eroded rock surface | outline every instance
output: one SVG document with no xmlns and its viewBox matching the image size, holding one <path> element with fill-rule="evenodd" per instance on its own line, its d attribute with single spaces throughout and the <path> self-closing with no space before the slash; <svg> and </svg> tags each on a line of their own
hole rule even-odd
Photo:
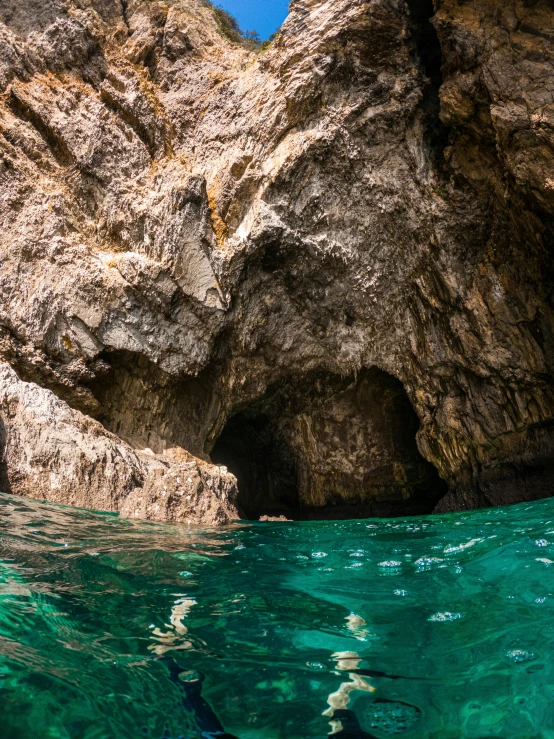
<svg viewBox="0 0 554 739">
<path fill-rule="evenodd" d="M 0 10 L 0 352 L 23 380 L 35 382 L 116 436 L 105 435 L 135 459 L 147 447 L 157 455 L 178 447 L 205 461 L 240 413 L 255 416 L 276 387 L 295 388 L 320 375 L 339 380 L 378 371 L 400 384 L 419 421 L 402 424 L 384 408 L 364 426 L 364 402 L 344 410 L 344 387 L 295 421 L 285 406 L 272 426 L 290 429 L 286 462 L 299 488 L 303 505 L 351 505 L 416 499 L 422 476 L 404 474 L 407 430 L 418 440 L 412 470 L 431 464 L 450 489 L 438 506 L 443 510 L 531 499 L 554 493 L 554 313 L 553 309 L 554 121 L 554 9 L 544 0 L 292 0 L 288 19 L 271 48 L 257 55 L 229 42 L 221 33 L 211 9 L 198 0 L 151 2 L 108 0 L 6 0 Z M 116 488 L 95 483 L 65 501 L 152 516 L 160 496 L 147 482 L 135 486 L 131 461 Z M 23 453 L 8 448 L 8 471 L 25 469 Z M 340 447 L 345 416 L 361 433 Z M 200 494 L 191 506 L 210 507 Z M 321 429 L 307 442 L 307 428 Z"/>
<path fill-rule="evenodd" d="M 235 478 L 224 469 L 213 467 L 176 448 L 163 455 L 137 452 L 116 436 L 106 431 L 101 424 L 71 408 L 51 392 L 32 383 L 22 382 L 8 364 L 0 364 L 0 405 L 2 412 L 0 428 L 3 456 L 0 468 L 0 485 L 3 491 L 62 504 L 120 512 L 127 517 L 149 518 L 153 520 L 212 525 L 225 524 L 238 517 L 236 506 L 237 491 Z"/>
</svg>

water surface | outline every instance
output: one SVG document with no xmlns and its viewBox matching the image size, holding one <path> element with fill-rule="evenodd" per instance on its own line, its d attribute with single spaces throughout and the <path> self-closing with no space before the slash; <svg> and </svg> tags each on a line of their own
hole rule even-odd
<svg viewBox="0 0 554 739">
<path fill-rule="evenodd" d="M 220 530 L 147 524 L 0 495 L 0 738 L 5 739 L 192 739 L 215 736 L 217 727 L 241 739 L 316 739 L 334 730 L 341 739 L 350 723 L 334 721 L 328 704 L 349 693 L 348 714 L 369 736 L 444 739 L 496 737 L 526 739 L 554 737 L 554 499 L 501 509 L 414 519 L 242 524 Z"/>
</svg>

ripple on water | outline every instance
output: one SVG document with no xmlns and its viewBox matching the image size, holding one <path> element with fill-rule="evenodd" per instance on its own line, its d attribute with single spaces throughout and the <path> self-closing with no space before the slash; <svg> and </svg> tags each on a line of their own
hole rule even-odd
<svg viewBox="0 0 554 739">
<path fill-rule="evenodd" d="M 548 557 L 554 517 L 554 499 L 502 509 L 406 520 L 239 524 L 220 530 L 147 524 L 0 495 L 0 737 L 27 739 L 46 736 L 64 739 L 159 739 L 163 737 L 197 739 L 220 726 L 240 739 L 320 739 L 331 731 L 329 712 L 345 690 L 350 696 L 349 708 L 364 731 L 381 739 L 390 735 L 452 739 L 496 736 L 511 739 L 554 736 L 554 719 L 550 686 L 554 684 L 554 665 L 543 657 L 554 650 L 554 623 L 549 608 L 554 586 L 554 560 Z"/>
<path fill-rule="evenodd" d="M 506 655 L 509 660 L 516 663 L 531 661 L 535 659 L 535 654 L 529 651 L 521 649 L 514 649 L 507 652 Z"/>
<path fill-rule="evenodd" d="M 430 616 L 428 619 L 431 622 L 449 622 L 459 620 L 463 618 L 463 614 L 458 612 L 441 611 L 443 612 L 438 612 Z"/>
<path fill-rule="evenodd" d="M 381 575 L 392 576 L 396 576 L 401 574 L 402 570 L 402 562 L 395 560 L 385 560 L 377 564 L 378 570 Z"/>
</svg>

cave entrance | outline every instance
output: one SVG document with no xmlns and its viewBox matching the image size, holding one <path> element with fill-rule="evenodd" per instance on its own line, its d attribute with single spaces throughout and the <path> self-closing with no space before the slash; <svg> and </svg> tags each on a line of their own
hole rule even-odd
<svg viewBox="0 0 554 739">
<path fill-rule="evenodd" d="M 239 411 L 228 420 L 211 452 L 212 462 L 224 465 L 237 476 L 239 488 L 239 506 L 245 518 L 254 519 L 264 515 L 301 519 L 360 518 L 374 516 L 398 516 L 430 513 L 446 491 L 446 487 L 433 466 L 420 455 L 416 441 L 419 422 L 402 384 L 393 377 L 377 369 L 369 369 L 347 379 L 326 372 L 290 378 L 269 388 L 264 397 Z"/>
<path fill-rule="evenodd" d="M 228 421 L 211 454 L 212 461 L 217 464 L 224 464 L 237 478 L 239 485 L 239 506 L 241 513 L 249 519 L 255 519 L 263 515 L 279 515 L 297 511 L 300 507 L 298 492 L 298 475 L 295 455 L 281 432 L 278 420 L 264 412 L 263 406 L 254 407 L 237 414 Z"/>
</svg>

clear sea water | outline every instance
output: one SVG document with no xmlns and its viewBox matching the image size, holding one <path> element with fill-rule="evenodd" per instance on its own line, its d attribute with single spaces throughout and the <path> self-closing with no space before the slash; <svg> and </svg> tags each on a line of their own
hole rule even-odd
<svg viewBox="0 0 554 739">
<path fill-rule="evenodd" d="M 191 739 L 231 735 L 240 739 L 316 739 L 334 731 L 336 737 L 393 736 L 444 739 L 496 737 L 526 739 L 554 736 L 554 499 L 500 509 L 413 519 L 238 524 L 225 529 L 184 528 L 123 521 L 117 517 L 47 505 L 4 495 L 0 499 L 0 739 Z M 330 717 L 329 700 L 340 708 Z"/>
</svg>

